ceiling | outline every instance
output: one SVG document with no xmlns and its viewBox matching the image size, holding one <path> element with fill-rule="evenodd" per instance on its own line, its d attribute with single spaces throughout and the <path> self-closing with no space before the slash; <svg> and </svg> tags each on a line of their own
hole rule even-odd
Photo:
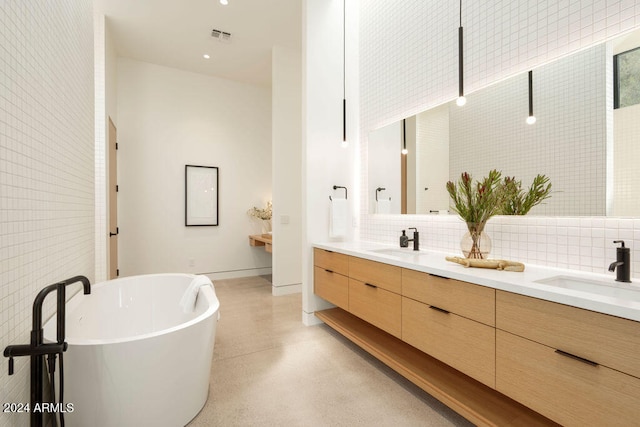
<svg viewBox="0 0 640 427">
<path fill-rule="evenodd" d="M 109 34 L 114 41 L 119 56 L 266 87 L 271 86 L 271 51 L 273 46 L 277 45 L 299 50 L 301 46 L 301 0 L 228 0 L 228 5 L 224 6 L 217 0 L 95 0 L 96 7 L 103 9 Z M 229 43 L 211 37 L 212 28 L 232 34 Z M 203 59 L 204 54 L 210 55 L 210 59 Z"/>
</svg>

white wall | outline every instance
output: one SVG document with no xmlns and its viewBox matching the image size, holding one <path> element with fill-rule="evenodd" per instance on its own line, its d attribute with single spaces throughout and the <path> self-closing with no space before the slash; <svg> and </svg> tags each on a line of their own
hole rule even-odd
<svg viewBox="0 0 640 427">
<path fill-rule="evenodd" d="M 302 134 L 301 125 L 302 117 L 301 110 L 302 98 L 301 87 L 302 81 L 301 52 L 275 45 L 272 52 L 272 164 L 273 186 L 273 232 L 274 236 L 272 260 L 273 270 L 272 282 L 274 295 L 301 291 L 302 275 L 301 240 L 302 226 L 302 164 Z"/>
<path fill-rule="evenodd" d="M 119 266 L 121 275 L 175 271 L 182 272 L 215 273 L 219 275 L 248 275 L 270 271 L 272 257 L 262 249 L 248 246 L 248 235 L 261 231 L 245 212 L 253 206 L 263 207 L 271 197 L 271 99 L 268 90 L 226 80 L 122 58 L 119 62 L 117 103 L 119 148 L 118 159 Z M 219 227 L 184 227 L 185 164 L 219 167 Z"/>
<path fill-rule="evenodd" d="M 368 169 L 376 172 L 369 174 L 368 188 L 367 193 L 369 197 L 369 212 L 376 213 L 376 189 L 381 187 L 386 189 L 378 193 L 378 199 L 391 199 L 390 208 L 389 212 L 399 213 L 401 208 L 401 172 L 400 151 L 402 144 L 402 122 L 397 122 L 386 126 L 373 132 L 368 135 L 367 143 L 369 148 L 368 155 Z"/>
<path fill-rule="evenodd" d="M 98 283 L 107 279 L 110 260 L 108 229 L 109 220 L 108 189 L 108 175 L 109 165 L 107 141 L 109 140 L 109 117 L 117 127 L 117 55 L 115 46 L 107 20 L 100 7 L 97 3 L 94 7 L 94 57 L 95 83 L 94 87 L 95 107 L 95 278 Z"/>
<path fill-rule="evenodd" d="M 107 279 L 108 260 L 107 235 L 106 231 L 108 218 L 107 214 L 108 210 L 106 196 L 107 192 L 106 173 L 108 166 L 106 162 L 106 142 L 108 138 L 107 134 L 106 97 L 106 40 L 107 36 L 106 32 L 105 17 L 100 7 L 96 6 L 94 10 L 94 35 L 93 39 L 94 47 L 94 136 L 95 140 L 94 153 L 94 171 L 95 225 L 94 229 L 95 243 L 95 278 L 98 283 Z"/>
<path fill-rule="evenodd" d="M 303 321 L 308 324 L 317 322 L 312 312 L 328 304 L 313 294 L 313 271 L 311 243 L 328 240 L 329 230 L 329 195 L 342 197 L 342 191 L 336 192 L 331 188 L 335 185 L 345 186 L 349 188 L 350 216 L 357 217 L 359 203 L 356 178 L 359 162 L 356 157 L 359 143 L 357 60 L 357 3 L 347 1 L 347 59 L 346 70 L 347 130 L 348 148 L 341 148 L 342 134 L 343 68 L 342 60 L 343 34 L 343 2 L 339 0 L 303 0 L 303 9 L 303 203 Z M 346 239 L 355 237 L 351 228 Z"/>
<path fill-rule="evenodd" d="M 45 286 L 76 275 L 86 275 L 93 283 L 95 262 L 94 253 L 94 101 L 93 26 L 92 1 L 85 0 L 45 2 L 32 0 L 2 2 L 0 13 L 0 348 L 15 344 L 28 344 L 30 339 L 32 305 L 35 295 Z M 29 358 L 15 358 L 15 374 L 9 378 L 4 357 L 0 371 L 0 394 L 2 402 L 29 402 Z M 29 414 L 0 413 L 0 427 L 29 426 Z M 55 295 L 47 298 L 43 318 L 49 318 L 55 307 Z M 78 290 L 77 286 L 67 291 L 69 297 Z"/>
</svg>

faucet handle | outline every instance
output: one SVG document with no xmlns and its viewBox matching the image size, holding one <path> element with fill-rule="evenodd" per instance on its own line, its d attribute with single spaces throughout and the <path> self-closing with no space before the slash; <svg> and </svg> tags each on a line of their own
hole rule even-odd
<svg viewBox="0 0 640 427">
<path fill-rule="evenodd" d="M 617 240 L 613 241 L 614 244 L 621 243 L 621 248 L 625 248 L 625 244 L 623 240 Z"/>
</svg>

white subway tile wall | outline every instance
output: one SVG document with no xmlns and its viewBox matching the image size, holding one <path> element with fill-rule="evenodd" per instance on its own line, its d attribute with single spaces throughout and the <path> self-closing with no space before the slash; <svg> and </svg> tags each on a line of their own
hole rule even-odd
<svg viewBox="0 0 640 427">
<path fill-rule="evenodd" d="M 427 2 L 419 0 L 405 1 L 400 4 L 381 0 L 362 0 L 360 10 L 360 108 L 361 160 L 363 165 L 367 164 L 367 135 L 372 130 L 454 99 L 458 92 L 458 57 L 457 52 L 459 17 L 458 4 L 443 0 Z M 573 2 L 502 0 L 487 7 L 481 2 L 463 2 L 462 23 L 464 29 L 465 89 L 468 93 L 609 39 L 640 25 L 640 3 L 636 1 L 591 1 Z M 594 217 L 527 217 L 496 217 L 490 220 L 486 230 L 492 239 L 493 247 L 492 257 L 502 257 L 530 263 L 603 273 L 615 258 L 614 239 L 624 239 L 632 250 L 632 276 L 640 276 L 640 219 Z M 407 217 L 399 215 L 370 215 L 367 209 L 367 169 L 361 168 L 362 197 L 360 205 L 359 239 L 396 244 L 401 230 L 413 226 L 419 229 L 424 247 L 451 252 L 459 252 L 459 242 L 465 231 L 465 224 L 456 216 L 420 215 Z M 585 202 L 575 199 L 576 205 Z"/>
<path fill-rule="evenodd" d="M 26 344 L 30 338 L 32 302 L 38 291 L 46 285 L 79 274 L 94 278 L 94 126 L 92 1 L 88 0 L 7 0 L 0 4 L 0 350 L 11 344 Z M 29 402 L 29 358 L 15 359 L 15 375 L 8 377 L 5 358 L 0 359 L 0 394 L 2 402 Z M 0 413 L 0 427 L 29 426 L 29 414 Z M 44 316 L 45 320 L 53 312 L 55 296 L 47 298 Z"/>
<path fill-rule="evenodd" d="M 528 73 L 521 74 L 469 95 L 467 103 L 463 109 L 450 102 L 451 131 L 450 170 L 449 180 L 458 180 L 462 172 L 467 172 L 479 180 L 492 169 L 498 169 L 506 176 L 514 176 L 528 186 L 537 174 L 542 173 L 550 178 L 556 195 L 532 210 L 532 215 L 605 215 L 606 151 L 606 84 L 606 45 L 599 45 L 542 66 L 533 70 L 533 104 L 537 122 L 532 126 L 524 122 L 528 115 Z"/>
<path fill-rule="evenodd" d="M 106 45 L 106 33 L 105 16 L 99 12 L 94 14 L 94 51 L 95 85 L 94 93 L 95 105 L 94 127 L 95 137 L 95 183 L 94 187 L 95 195 L 95 279 L 98 283 L 107 279 L 107 228 L 107 159 L 106 142 L 107 138 L 106 99 L 106 55 L 105 51 Z"/>
</svg>

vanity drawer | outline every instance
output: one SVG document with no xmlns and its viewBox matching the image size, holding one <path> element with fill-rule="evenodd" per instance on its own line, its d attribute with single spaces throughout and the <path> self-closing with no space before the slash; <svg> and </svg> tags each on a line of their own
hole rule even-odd
<svg viewBox="0 0 640 427">
<path fill-rule="evenodd" d="M 399 267 L 355 257 L 351 257 L 349 261 L 349 277 L 365 283 L 368 283 L 395 293 L 400 294 L 401 290 L 401 268 Z"/>
<path fill-rule="evenodd" d="M 638 425 L 640 406 L 640 379 L 625 374 L 603 366 L 594 366 L 557 353 L 554 349 L 497 329 L 496 334 L 496 389 L 536 411 L 565 426 L 625 426 Z"/>
<path fill-rule="evenodd" d="M 339 253 L 333 252 L 318 248 L 314 248 L 314 265 L 346 276 L 349 274 L 349 256 Z"/>
<path fill-rule="evenodd" d="M 494 328 L 454 314 L 435 309 L 428 305 L 403 296 L 402 301 L 402 340 L 411 345 L 490 387 L 495 389 L 495 332 Z"/>
<path fill-rule="evenodd" d="M 314 293 L 324 299 L 344 309 L 348 309 L 348 277 L 316 266 L 314 269 Z"/>
<path fill-rule="evenodd" d="M 496 312 L 496 324 L 498 328 L 543 344 L 640 378 L 640 322 L 633 321 L 569 306 L 503 291 L 497 291 Z"/>
<path fill-rule="evenodd" d="M 412 270 L 402 269 L 402 295 L 430 305 L 438 307 L 459 315 L 495 327 L 495 289 L 451 279 L 436 276 Z"/>
<path fill-rule="evenodd" d="M 349 312 L 396 337 L 401 339 L 401 299 L 400 295 L 388 291 L 379 287 L 374 287 L 358 280 L 349 279 Z"/>
</svg>

